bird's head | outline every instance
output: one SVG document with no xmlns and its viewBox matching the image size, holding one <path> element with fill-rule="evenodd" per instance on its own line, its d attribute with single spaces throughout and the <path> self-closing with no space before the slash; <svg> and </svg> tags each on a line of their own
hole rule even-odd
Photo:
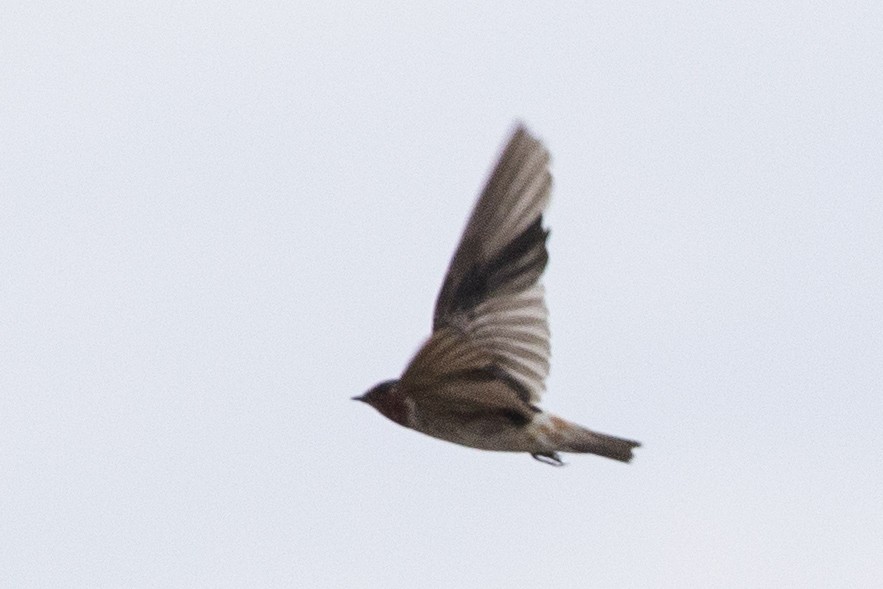
<svg viewBox="0 0 883 589">
<path fill-rule="evenodd" d="M 352 397 L 352 399 L 363 402 L 373 407 L 388 418 L 401 423 L 404 418 L 403 411 L 404 407 L 403 400 L 395 392 L 398 380 L 390 380 L 379 383 L 361 396 Z"/>
</svg>

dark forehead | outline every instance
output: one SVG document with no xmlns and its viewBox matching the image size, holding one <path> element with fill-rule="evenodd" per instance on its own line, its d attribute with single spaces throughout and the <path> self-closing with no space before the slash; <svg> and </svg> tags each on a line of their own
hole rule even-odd
<svg viewBox="0 0 883 589">
<path fill-rule="evenodd" d="M 391 389 L 399 381 L 395 380 L 388 380 L 380 383 L 374 386 L 368 393 L 382 393 L 387 391 Z"/>
</svg>

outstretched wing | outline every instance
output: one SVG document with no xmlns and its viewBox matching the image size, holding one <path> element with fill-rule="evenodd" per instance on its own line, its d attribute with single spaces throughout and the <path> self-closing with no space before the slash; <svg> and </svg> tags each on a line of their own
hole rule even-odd
<svg viewBox="0 0 883 589">
<path fill-rule="evenodd" d="M 549 368 L 549 330 L 542 286 L 538 282 L 549 259 L 545 243 L 549 232 L 542 227 L 542 214 L 549 201 L 551 185 L 548 151 L 520 125 L 511 137 L 475 207 L 450 264 L 436 303 L 432 335 L 407 368 L 402 380 L 414 385 L 464 371 L 483 370 L 501 371 L 526 402 L 539 400 Z"/>
</svg>

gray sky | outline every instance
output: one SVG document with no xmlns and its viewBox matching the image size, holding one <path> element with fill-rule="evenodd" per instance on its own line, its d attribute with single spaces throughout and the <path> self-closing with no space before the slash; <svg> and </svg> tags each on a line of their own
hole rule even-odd
<svg viewBox="0 0 883 589">
<path fill-rule="evenodd" d="M 223 7 L 114 3 L 12 3 L 0 19 L 0 495 L 0 576 L 8 587 L 495 587 L 872 586 L 883 580 L 883 428 L 883 35 L 881 3 L 679 3 L 675 6 L 618 2 L 523 5 L 485 3 L 310 7 L 297 3 L 229 3 Z M 544 407 L 595 429 L 643 441 L 631 466 L 591 456 L 569 456 L 567 468 L 553 469 L 522 455 L 488 453 L 444 443 L 398 427 L 349 397 L 398 374 L 429 331 L 434 294 L 476 196 L 516 118 L 524 121 L 552 151 L 555 180 L 547 286 L 554 362 Z"/>
</svg>

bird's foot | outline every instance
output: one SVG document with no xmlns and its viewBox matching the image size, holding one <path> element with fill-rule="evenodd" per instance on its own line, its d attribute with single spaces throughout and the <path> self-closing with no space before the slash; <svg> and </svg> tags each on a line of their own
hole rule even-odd
<svg viewBox="0 0 883 589">
<path fill-rule="evenodd" d="M 531 455 L 534 459 L 546 464 L 558 467 L 564 466 L 565 464 L 560 458 L 557 452 L 539 454 L 541 453 L 532 453 Z"/>
</svg>

